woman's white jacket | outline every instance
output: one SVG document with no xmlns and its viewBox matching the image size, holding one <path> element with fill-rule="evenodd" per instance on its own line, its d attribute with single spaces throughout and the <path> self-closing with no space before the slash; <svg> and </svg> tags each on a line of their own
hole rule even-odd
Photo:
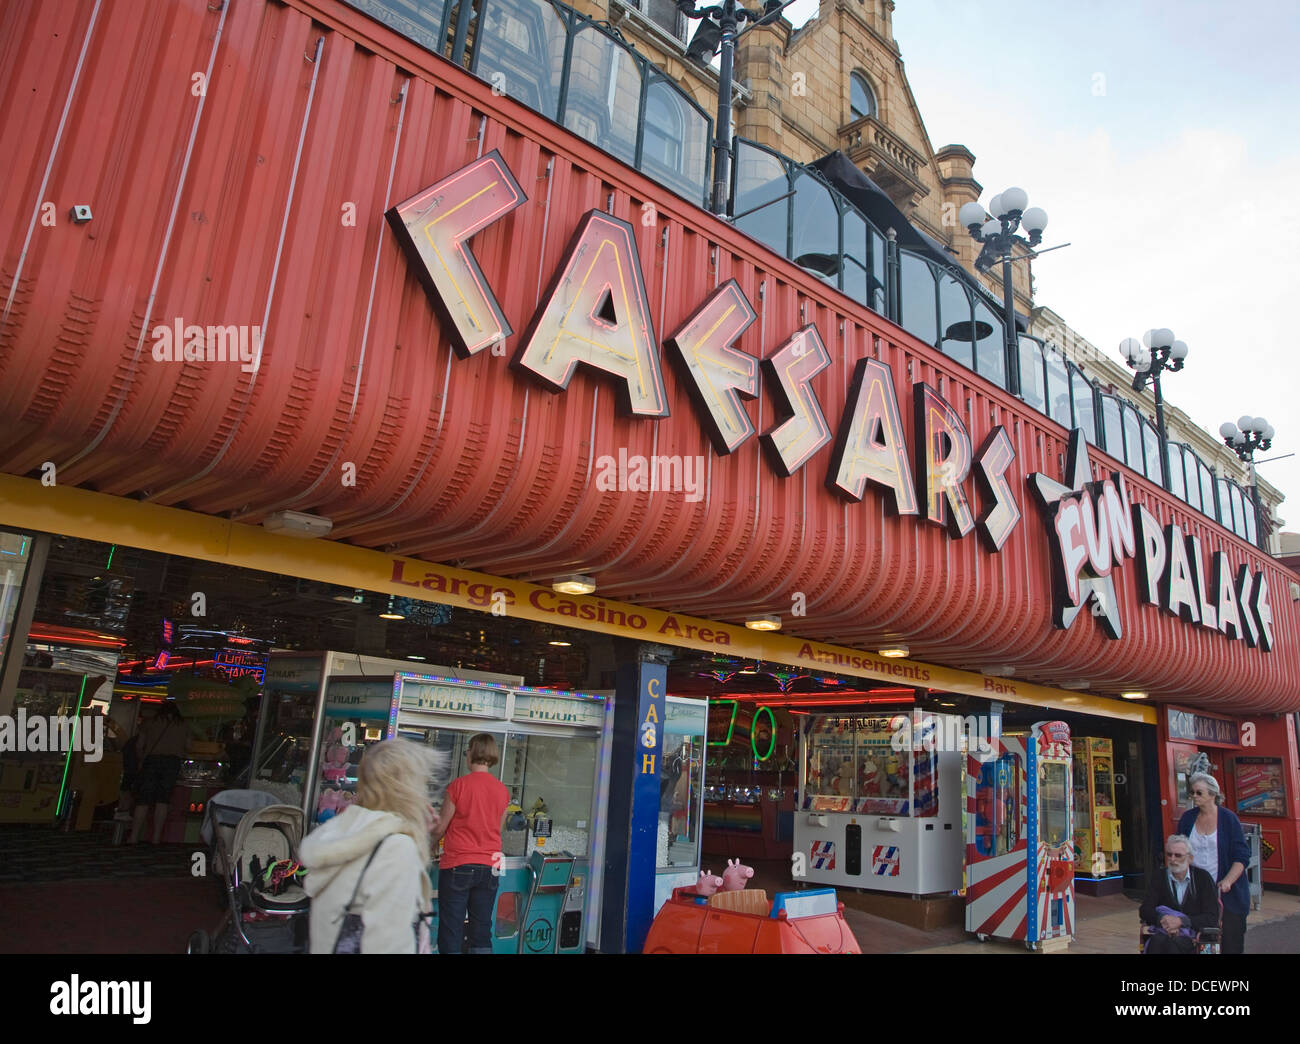
<svg viewBox="0 0 1300 1044">
<path fill-rule="evenodd" d="M 362 953 L 413 953 L 417 951 L 416 920 L 430 909 L 431 882 L 412 838 L 400 832 L 404 822 L 393 814 L 352 805 L 311 832 L 301 843 L 299 858 L 308 871 L 304 887 L 312 900 L 310 914 L 310 952 L 332 953 L 347 907 L 367 859 L 382 840 L 381 846 L 365 872 L 354 909 L 363 915 Z"/>
</svg>

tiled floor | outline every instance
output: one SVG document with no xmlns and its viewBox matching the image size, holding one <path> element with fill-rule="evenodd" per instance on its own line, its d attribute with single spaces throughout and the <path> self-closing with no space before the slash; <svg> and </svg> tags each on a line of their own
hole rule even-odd
<svg viewBox="0 0 1300 1044">
<path fill-rule="evenodd" d="M 97 823 L 88 831 L 63 833 L 49 826 L 7 826 L 0 828 L 0 884 L 47 883 L 56 881 L 153 876 L 189 876 L 191 854 L 202 847 L 197 845 L 112 845 L 112 822 Z"/>
<path fill-rule="evenodd" d="M 855 909 L 850 901 L 845 903 L 845 917 L 864 954 L 921 952 L 932 953 L 1009 954 L 1030 952 L 1021 944 L 995 940 L 982 943 L 956 925 L 948 925 L 926 932 Z M 1076 901 L 1077 930 L 1075 938 L 1064 952 L 1096 954 L 1136 954 L 1139 899 L 1117 894 L 1105 897 L 1077 896 Z M 1251 913 L 1247 926 L 1252 927 L 1300 914 L 1300 896 L 1270 890 L 1265 892 L 1262 908 Z M 786 863 L 754 861 L 755 875 L 748 886 L 766 889 L 769 895 L 792 889 Z M 1296 939 L 1295 952 L 1300 952 L 1300 939 Z M 724 866 L 726 860 L 714 860 Z"/>
<path fill-rule="evenodd" d="M 189 934 L 197 928 L 212 931 L 223 913 L 214 879 L 190 875 L 193 845 L 113 847 L 107 830 L 62 834 L 47 827 L 0 829 L 0 910 L 4 910 L 5 931 L 0 933 L 0 953 L 124 954 L 129 953 L 183 953 Z M 954 924 L 925 932 L 846 906 L 845 917 L 865 954 L 921 953 L 1011 954 L 1029 952 L 1021 945 L 995 941 L 979 943 Z M 1119 894 L 1103 898 L 1078 897 L 1078 931 L 1066 953 L 1133 954 L 1136 949 L 1137 900 Z M 1300 925 L 1300 897 L 1267 890 L 1262 908 L 1249 916 L 1250 927 L 1292 918 Z M 791 888 L 784 864 L 758 864 L 750 886 L 765 888 L 770 895 Z"/>
</svg>

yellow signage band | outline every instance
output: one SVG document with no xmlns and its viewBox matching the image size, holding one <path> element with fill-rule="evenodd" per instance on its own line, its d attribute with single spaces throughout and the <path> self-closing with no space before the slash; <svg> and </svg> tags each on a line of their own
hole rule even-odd
<svg viewBox="0 0 1300 1044">
<path fill-rule="evenodd" d="M 45 486 L 38 480 L 0 474 L 0 524 L 29 532 L 46 532 L 328 583 L 344 587 L 429 601 L 522 619 L 678 647 L 861 678 L 872 682 L 912 686 L 1154 725 L 1158 708 L 913 661 L 884 658 L 866 651 L 767 632 L 597 597 L 558 594 L 550 588 L 330 541 L 279 536 L 265 529 L 180 509 L 63 486 Z"/>
</svg>

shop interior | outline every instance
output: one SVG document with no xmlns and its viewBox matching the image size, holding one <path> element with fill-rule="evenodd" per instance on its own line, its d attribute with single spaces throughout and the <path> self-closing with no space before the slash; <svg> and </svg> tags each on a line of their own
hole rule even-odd
<svg viewBox="0 0 1300 1044">
<path fill-rule="evenodd" d="M 15 706 L 107 715 L 106 756 L 96 766 L 39 754 L 7 755 L 0 787 L 0 823 L 53 823 L 112 832 L 130 798 L 121 792 L 122 748 L 146 716 L 166 700 L 177 704 L 192 733 L 165 840 L 194 842 L 207 798 L 225 787 L 280 787 L 287 803 L 306 803 L 314 822 L 340 811 L 352 798 L 363 747 L 392 733 L 394 672 L 452 671 L 454 677 L 568 693 L 612 690 L 614 649 L 605 635 L 73 538 L 53 537 L 38 597 Z M 939 762 L 890 748 L 894 718 L 916 711 L 960 717 L 987 713 L 983 699 L 902 686 L 871 685 L 860 678 L 681 650 L 668 669 L 669 710 L 661 764 L 659 871 L 680 881 L 733 859 L 788 868 L 795 850 L 797 810 L 849 801 L 876 814 L 916 819 L 944 812 L 962 785 L 942 783 Z M 1077 742 L 1073 786 L 1079 874 L 1138 888 L 1150 858 L 1146 806 L 1159 788 L 1141 767 L 1155 756 L 1139 726 L 1106 719 L 1054 714 L 1067 721 Z M 596 736 L 560 739 L 503 728 L 501 773 L 529 829 L 546 822 L 555 849 L 582 844 L 588 832 L 599 771 Z M 441 724 L 403 732 L 450 753 L 452 774 L 462 771 L 465 730 Z M 856 739 L 852 760 L 830 755 L 828 723 L 851 715 Z M 1027 730 L 1044 711 L 1005 705 L 1002 731 Z M 800 761 L 805 761 L 806 792 L 799 794 Z"/>
</svg>

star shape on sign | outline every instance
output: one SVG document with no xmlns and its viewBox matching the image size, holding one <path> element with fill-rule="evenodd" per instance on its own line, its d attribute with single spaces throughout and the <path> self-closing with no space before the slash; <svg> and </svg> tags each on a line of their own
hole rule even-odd
<svg viewBox="0 0 1300 1044">
<path fill-rule="evenodd" d="M 1054 623 L 1058 628 L 1069 629 L 1087 602 L 1092 601 L 1091 612 L 1110 639 L 1120 639 L 1123 633 L 1117 594 L 1112 573 L 1101 577 L 1088 574 L 1086 562 L 1082 567 L 1077 580 L 1077 599 L 1072 600 L 1065 580 L 1060 543 L 1054 524 L 1048 526 L 1054 553 L 1053 581 L 1054 593 Z M 1088 489 L 1092 475 L 1087 443 L 1082 429 L 1072 429 L 1066 460 L 1065 475 L 1068 485 L 1037 472 L 1028 476 L 1030 487 L 1050 521 L 1054 519 L 1063 501 L 1090 495 Z"/>
</svg>

